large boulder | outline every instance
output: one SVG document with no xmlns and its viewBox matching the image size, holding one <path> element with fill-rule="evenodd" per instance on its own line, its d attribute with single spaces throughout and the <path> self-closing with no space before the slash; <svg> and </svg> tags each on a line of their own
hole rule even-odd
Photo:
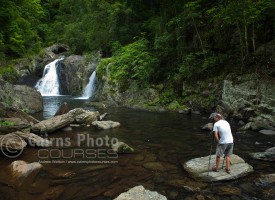
<svg viewBox="0 0 275 200">
<path fill-rule="evenodd" d="M 30 87 L 21 85 L 13 85 L 9 83 L 2 80 L 0 80 L 0 102 L 4 102 L 12 107 L 22 110 L 25 112 L 30 113 L 32 114 L 43 110 L 43 100 L 41 94 L 34 89 Z"/>
<path fill-rule="evenodd" d="M 18 118 L 23 122 L 27 122 L 31 124 L 34 124 L 39 122 L 38 120 L 24 112 L 19 109 L 12 107 L 11 107 L 4 103 L 0 102 L 0 117 L 3 118 L 14 118 L 14 119 Z"/>
<path fill-rule="evenodd" d="M 137 186 L 133 188 L 132 188 L 126 192 L 121 194 L 116 198 L 113 200 L 166 200 L 168 199 L 164 196 L 154 191 L 147 190 L 142 186 Z"/>
<path fill-rule="evenodd" d="M 61 62 L 59 64 L 57 68 L 58 78 L 59 76 L 60 90 L 60 94 L 64 95 L 73 94 L 80 94 L 80 93 L 85 86 L 86 81 L 85 83 L 82 78 L 87 76 L 87 72 L 85 70 L 85 60 L 83 56 L 77 55 L 72 55 L 68 57 L 67 57 Z"/>
<path fill-rule="evenodd" d="M 15 85 L 14 88 L 14 90 L 17 96 L 21 99 L 25 106 L 25 109 L 27 113 L 34 113 L 39 112 L 43 110 L 43 99 L 40 93 L 32 88 L 25 85 Z"/>
<path fill-rule="evenodd" d="M 230 168 L 232 173 L 228 174 L 224 171 L 226 170 L 219 170 L 219 172 L 208 171 L 209 161 L 209 156 L 192 159 L 185 163 L 182 163 L 184 169 L 193 177 L 208 182 L 222 181 L 229 180 L 233 180 L 244 176 L 253 171 L 253 167 L 246 163 L 243 159 L 238 156 L 234 154 L 232 155 L 231 156 L 231 164 Z M 215 160 L 216 156 L 215 155 L 211 155 L 210 166 L 210 168 L 215 165 Z"/>
</svg>

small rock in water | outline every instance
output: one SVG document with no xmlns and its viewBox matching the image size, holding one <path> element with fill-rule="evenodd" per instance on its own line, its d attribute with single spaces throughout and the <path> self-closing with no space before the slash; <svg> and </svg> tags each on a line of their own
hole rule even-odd
<svg viewBox="0 0 275 200">
<path fill-rule="evenodd" d="M 100 130 L 103 129 L 103 130 L 115 128 L 121 125 L 120 124 L 119 122 L 107 121 L 95 121 L 91 124 L 94 126 L 98 129 Z"/>
<path fill-rule="evenodd" d="M 275 184 L 275 174 L 268 174 L 266 175 L 262 175 L 259 179 L 255 181 L 256 183 L 256 185 L 261 186 L 266 186 L 274 184 L 273 185 Z"/>
<path fill-rule="evenodd" d="M 123 142 L 118 142 L 112 145 L 112 147 L 113 151 L 119 153 L 133 153 L 135 150 L 131 147 L 125 143 Z"/>
<path fill-rule="evenodd" d="M 255 159 L 269 161 L 275 161 L 275 153 L 274 149 L 275 147 L 268 149 L 264 152 L 249 153 L 251 154 L 249 155 Z"/>
<path fill-rule="evenodd" d="M 124 193 L 121 194 L 116 198 L 113 200 L 166 200 L 168 199 L 164 196 L 154 191 L 147 190 L 142 186 L 137 186 L 133 188 Z"/>
<path fill-rule="evenodd" d="M 259 131 L 259 132 L 265 135 L 275 135 L 275 131 L 271 130 L 263 130 Z"/>
</svg>

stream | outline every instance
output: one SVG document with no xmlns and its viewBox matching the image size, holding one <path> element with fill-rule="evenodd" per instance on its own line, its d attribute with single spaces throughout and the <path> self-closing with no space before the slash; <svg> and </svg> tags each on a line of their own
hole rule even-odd
<svg viewBox="0 0 275 200">
<path fill-rule="evenodd" d="M 102 114 L 107 111 L 107 120 L 121 122 L 121 127 L 110 130 L 96 130 L 92 127 L 72 127 L 72 131 L 66 132 L 61 131 L 49 134 L 49 138 L 70 138 L 70 145 L 63 148 L 57 146 L 52 148 L 57 150 L 49 153 L 51 149 L 47 149 L 43 153 L 37 148 L 27 148 L 19 159 L 29 162 L 39 162 L 44 166 L 34 184 L 20 190 L 15 190 L 3 184 L 0 184 L 0 199 L 8 199 L 9 194 L 20 195 L 20 199 L 46 199 L 44 195 L 57 195 L 47 199 L 81 199 L 108 200 L 113 199 L 121 193 L 135 186 L 142 185 L 147 189 L 152 190 L 164 195 L 169 199 L 263 199 L 271 199 L 275 197 L 271 187 L 258 186 L 255 182 L 261 175 L 275 172 L 275 163 L 255 160 L 250 157 L 248 153 L 263 151 L 275 145 L 275 138 L 271 136 L 260 135 L 256 132 L 236 133 L 236 126 L 232 126 L 235 143 L 234 152 L 255 168 L 254 172 L 243 178 L 232 181 L 212 183 L 205 183 L 192 179 L 182 167 L 182 163 L 197 157 L 208 156 L 211 144 L 211 137 L 208 131 L 202 131 L 200 127 L 205 124 L 211 122 L 206 115 L 184 115 L 173 112 L 151 112 L 118 107 L 109 107 L 104 110 L 98 110 Z M 115 138 L 126 143 L 135 149 L 136 153 L 132 154 L 120 154 L 116 157 L 103 150 L 98 154 L 89 152 L 90 146 L 84 142 L 80 147 L 84 153 L 75 153 L 77 136 L 81 134 L 91 138 Z M 52 117 L 63 101 L 67 101 L 70 109 L 81 107 L 94 111 L 98 109 L 83 106 L 86 100 L 80 99 L 75 99 L 70 96 L 57 96 L 53 97 L 44 97 L 44 112 L 34 116 L 39 119 Z M 0 165 L 7 165 L 15 160 L 0 157 Z M 56 156 L 57 151 L 62 151 L 62 156 Z M 161 167 L 157 164 L 162 163 L 165 167 Z M 90 157 L 96 155 L 94 159 Z M 96 148 L 98 153 L 100 149 Z"/>
</svg>

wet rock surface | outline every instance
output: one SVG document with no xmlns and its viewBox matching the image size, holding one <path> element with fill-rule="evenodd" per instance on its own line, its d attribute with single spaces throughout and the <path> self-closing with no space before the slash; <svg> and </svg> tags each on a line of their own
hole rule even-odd
<svg viewBox="0 0 275 200">
<path fill-rule="evenodd" d="M 20 160 L 12 162 L 9 166 L 7 166 L 1 167 L 0 174 L 0 181 L 5 184 L 9 185 L 16 188 L 21 187 L 26 187 L 33 183 L 36 177 L 40 171 L 42 167 L 41 163 L 36 162 L 32 163 L 28 163 L 24 161 Z"/>
<path fill-rule="evenodd" d="M 137 186 L 133 188 L 124 193 L 121 194 L 116 198 L 113 200 L 131 200 L 135 199 L 144 200 L 166 200 L 168 199 L 164 196 L 158 193 L 153 191 L 147 190 L 142 186 Z"/>
<path fill-rule="evenodd" d="M 275 147 L 271 147 L 273 148 L 270 148 L 263 152 L 250 153 L 250 156 L 255 159 L 267 161 L 275 161 Z"/>
<path fill-rule="evenodd" d="M 230 167 L 231 173 L 229 174 L 225 172 L 225 169 L 220 169 L 219 172 L 213 172 L 211 169 L 208 173 L 209 160 L 209 156 L 198 158 L 193 159 L 187 162 L 182 164 L 184 168 L 188 173 L 195 178 L 203 180 L 207 182 L 218 181 L 232 180 L 237 179 L 244 176 L 253 171 L 253 167 L 246 163 L 243 159 L 238 156 L 234 154 L 231 157 L 231 165 Z M 211 158 L 210 164 L 210 168 L 215 165 L 215 155 L 212 155 Z M 221 161 L 222 163 L 222 158 Z"/>
<path fill-rule="evenodd" d="M 112 145 L 112 149 L 113 151 L 121 154 L 126 153 L 134 153 L 135 151 L 134 149 L 125 143 L 123 142 L 117 142 Z"/>
</svg>

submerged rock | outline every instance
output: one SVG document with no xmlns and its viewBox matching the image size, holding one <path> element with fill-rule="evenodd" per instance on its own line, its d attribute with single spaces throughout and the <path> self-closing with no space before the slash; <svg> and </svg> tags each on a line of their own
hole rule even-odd
<svg viewBox="0 0 275 200">
<path fill-rule="evenodd" d="M 119 153 L 133 153 L 134 151 L 134 149 L 128 145 L 123 142 L 118 142 L 112 145 L 112 147 L 113 151 Z"/>
<path fill-rule="evenodd" d="M 164 196 L 154 191 L 147 190 L 142 186 L 137 186 L 133 188 L 124 193 L 121 194 L 116 198 L 113 200 L 166 200 L 168 199 Z"/>
<path fill-rule="evenodd" d="M 59 108 L 56 112 L 54 116 L 56 116 L 68 113 L 69 111 L 68 105 L 65 101 Z"/>
<path fill-rule="evenodd" d="M 95 121 L 91 124 L 94 126 L 98 129 L 100 129 L 98 130 L 102 129 L 104 130 L 109 129 L 115 128 L 121 125 L 120 124 L 119 122 L 115 122 L 108 120 L 110 121 Z"/>
<path fill-rule="evenodd" d="M 255 181 L 256 183 L 256 185 L 261 186 L 266 186 L 270 185 L 275 184 L 275 174 L 268 174 L 266 175 L 262 175 L 259 179 Z"/>
<path fill-rule="evenodd" d="M 275 147 L 273 147 L 268 149 L 264 152 L 262 152 L 250 153 L 250 156 L 255 159 L 267 161 L 275 161 Z"/>
<path fill-rule="evenodd" d="M 208 172 L 209 158 L 209 156 L 198 158 L 193 159 L 187 162 L 182 164 L 185 170 L 190 173 L 190 175 L 194 177 L 202 180 L 208 182 L 216 181 L 233 180 L 244 176 L 253 171 L 253 167 L 246 163 L 243 159 L 238 156 L 234 154 L 232 155 L 231 156 L 231 167 L 230 165 L 231 172 L 230 174 L 226 174 L 225 169 L 220 169 L 219 172 L 211 172 L 213 171 Z M 210 162 L 210 168 L 215 165 L 215 160 L 216 156 L 212 154 Z M 223 162 L 222 158 L 220 162 Z"/>
<path fill-rule="evenodd" d="M 9 153 L 13 154 L 14 153 L 16 155 L 20 155 L 24 148 L 26 147 L 27 143 L 20 137 L 13 133 L 11 133 L 4 135 L 0 135 L 0 144 L 1 152 L 5 154 L 5 153 Z"/>
<path fill-rule="evenodd" d="M 32 163 L 27 163 L 24 161 L 20 160 L 12 162 L 9 166 L 7 166 L 1 167 L 0 174 L 0 182 L 16 188 L 25 186 L 27 187 L 32 183 L 33 183 L 36 177 L 40 171 L 42 167 L 41 163 L 36 162 Z"/>
<path fill-rule="evenodd" d="M 275 131 L 271 130 L 263 130 L 259 131 L 259 132 L 265 135 L 275 135 Z"/>
<path fill-rule="evenodd" d="M 168 163 L 158 162 L 148 162 L 144 164 L 143 163 L 143 167 L 150 170 L 164 172 L 164 171 L 168 171 L 177 169 L 177 167 Z"/>
</svg>

